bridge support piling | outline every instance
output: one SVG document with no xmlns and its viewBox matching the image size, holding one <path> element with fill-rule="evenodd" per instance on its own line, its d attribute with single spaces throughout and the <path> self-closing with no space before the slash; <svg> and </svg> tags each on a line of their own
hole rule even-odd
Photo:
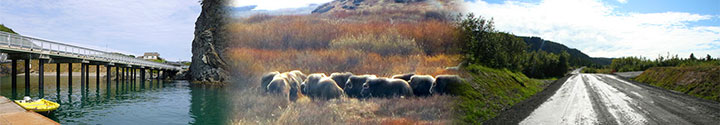
<svg viewBox="0 0 720 125">
<path fill-rule="evenodd" d="M 29 58 L 25 60 L 25 66 L 24 64 L 25 70 L 25 96 L 30 96 L 30 62 L 31 58 L 30 60 Z"/>
<path fill-rule="evenodd" d="M 38 82 L 39 86 L 38 84 L 39 92 L 39 98 L 44 98 L 44 61 L 46 60 L 41 59 L 37 60 L 39 61 L 39 68 L 38 66 L 39 70 L 39 77 L 38 75 L 39 79 Z"/>
<path fill-rule="evenodd" d="M 17 67 L 17 59 L 12 59 L 11 62 L 11 83 L 12 93 L 12 97 L 13 99 L 17 99 Z"/>
<path fill-rule="evenodd" d="M 99 83 L 101 82 L 100 79 L 100 71 L 101 73 L 100 69 L 100 65 L 98 65 L 100 64 L 96 65 L 96 92 L 99 92 L 99 86 L 100 88 Z"/>
<path fill-rule="evenodd" d="M 68 63 L 68 93 L 71 94 L 72 94 L 72 74 L 73 70 L 72 67 L 72 63 Z"/>
<path fill-rule="evenodd" d="M 60 81 L 61 83 L 60 76 L 60 66 L 61 68 L 60 64 L 62 63 L 56 63 L 56 90 L 59 94 L 60 90 Z"/>
<path fill-rule="evenodd" d="M 111 66 L 109 65 L 105 65 L 106 67 L 106 91 L 108 91 L 108 94 L 110 89 L 111 83 Z"/>
<path fill-rule="evenodd" d="M 140 81 L 141 89 L 144 89 L 145 85 L 145 70 L 144 68 L 140 68 Z"/>
<path fill-rule="evenodd" d="M 85 73 L 84 71 L 86 77 L 85 78 L 85 83 L 86 89 L 85 87 L 85 92 L 88 92 L 89 88 L 89 84 L 90 80 L 89 81 L 90 75 L 89 77 L 90 64 L 85 64 L 85 70 L 86 68 Z"/>
<path fill-rule="evenodd" d="M 85 82 L 86 73 L 85 75 L 86 70 L 87 70 L 85 66 L 87 64 L 81 63 L 81 84 L 80 82 L 81 86 L 81 93 L 82 93 L 86 92 L 84 90 L 86 89 L 84 89 L 86 86 L 85 87 L 86 83 L 85 85 L 86 80 Z"/>
</svg>

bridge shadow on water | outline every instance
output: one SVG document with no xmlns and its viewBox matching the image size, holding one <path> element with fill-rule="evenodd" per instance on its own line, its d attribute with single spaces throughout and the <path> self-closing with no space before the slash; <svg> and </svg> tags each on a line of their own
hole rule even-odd
<svg viewBox="0 0 720 125">
<path fill-rule="evenodd" d="M 18 84 L 14 94 L 8 76 L 2 76 L 0 80 L 0 95 L 10 98 L 21 99 L 25 94 L 35 99 L 41 97 L 62 104 L 59 109 L 46 116 L 62 124 L 187 124 L 229 124 L 230 109 L 230 100 L 226 89 L 221 87 L 201 85 L 193 85 L 186 81 L 161 81 L 157 80 L 145 81 L 138 80 L 117 82 L 113 80 L 108 84 L 103 77 L 99 84 L 93 77 L 89 78 L 89 82 L 86 87 L 80 85 L 80 77 L 73 77 L 72 87 L 67 85 L 67 76 L 60 76 L 61 82 L 58 88 L 54 76 L 46 76 L 43 94 L 38 87 L 38 79 L 31 77 L 30 92 L 26 94 L 23 75 L 18 77 Z"/>
</svg>

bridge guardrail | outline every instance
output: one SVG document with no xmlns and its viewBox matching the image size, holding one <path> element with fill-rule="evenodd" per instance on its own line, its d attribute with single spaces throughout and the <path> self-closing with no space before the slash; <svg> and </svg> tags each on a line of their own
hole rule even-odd
<svg viewBox="0 0 720 125">
<path fill-rule="evenodd" d="M 73 45 L 41 39 L 24 36 L 0 31 L 0 45 L 5 45 L 10 48 L 16 48 L 29 50 L 34 52 L 43 53 L 51 53 L 69 56 L 73 56 L 82 59 L 89 59 L 104 60 L 108 62 L 126 64 L 143 66 L 155 68 L 169 69 L 173 69 L 177 70 L 181 69 L 180 67 L 141 59 L 134 58 L 117 54 L 112 53 Z"/>
</svg>

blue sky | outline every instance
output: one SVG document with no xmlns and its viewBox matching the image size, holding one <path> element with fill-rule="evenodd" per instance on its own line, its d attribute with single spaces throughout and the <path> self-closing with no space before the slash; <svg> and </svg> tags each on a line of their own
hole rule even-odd
<svg viewBox="0 0 720 125">
<path fill-rule="evenodd" d="M 518 35 L 529 36 L 537 36 L 576 48 L 591 56 L 602 57 L 639 56 L 655 58 L 659 55 L 676 54 L 687 58 L 691 53 L 704 57 L 707 53 L 716 57 L 720 56 L 720 0 L 691 0 L 687 1 L 677 0 L 603 0 L 548 0 L 484 1 L 465 1 L 466 11 L 494 19 L 497 30 L 508 32 Z"/>
<path fill-rule="evenodd" d="M 0 22 L 22 35 L 30 36 L 103 50 L 115 51 L 135 55 L 141 55 L 145 52 L 151 51 L 160 53 L 162 57 L 172 61 L 183 60 L 189 61 L 192 55 L 191 50 L 191 45 L 193 38 L 194 24 L 200 12 L 201 8 L 197 0 L 131 0 L 109 1 L 77 0 L 0 0 Z"/>
<path fill-rule="evenodd" d="M 591 56 L 600 57 L 643 56 L 650 58 L 655 58 L 659 55 L 676 54 L 686 58 L 691 52 L 704 57 L 706 53 L 720 58 L 720 0 L 462 0 L 467 14 L 471 12 L 495 20 L 496 29 L 502 31 L 524 36 L 538 36 L 544 39 L 555 41 L 580 50 Z M 256 10 L 276 10 L 286 8 L 294 8 L 306 6 L 310 4 L 321 4 L 332 0 L 310 0 L 306 1 L 286 0 L 268 0 L 258 1 L 236 0 L 233 5 L 237 7 L 244 6 L 257 5 Z"/>
<path fill-rule="evenodd" d="M 498 30 L 525 36 L 537 36 L 576 48 L 592 56 L 605 57 L 636 56 L 644 56 L 652 58 L 669 53 L 685 56 L 692 52 L 698 55 L 710 54 L 720 58 L 720 0 L 694 0 L 690 1 L 674 0 L 663 1 L 653 0 L 526 0 L 505 1 L 499 0 L 487 1 L 477 0 L 475 1 L 464 1 L 465 10 L 487 17 L 493 17 Z M 156 51 L 169 60 L 190 60 L 194 27 L 194 23 L 200 11 L 200 4 L 195 0 L 167 0 L 157 1 L 135 0 L 110 1 L 70 0 L 48 0 L 26 1 L 0 0 L 0 23 L 12 28 L 21 34 L 94 48 L 138 55 L 148 51 Z M 306 7 L 311 4 L 321 4 L 332 0 L 235 0 L 231 6 L 240 6 L 257 5 L 254 10 L 277 10 L 291 8 Z"/>
</svg>

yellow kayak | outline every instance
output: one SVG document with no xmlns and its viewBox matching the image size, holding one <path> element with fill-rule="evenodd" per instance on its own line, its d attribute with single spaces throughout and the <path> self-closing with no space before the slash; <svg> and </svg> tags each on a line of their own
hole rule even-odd
<svg viewBox="0 0 720 125">
<path fill-rule="evenodd" d="M 27 110 L 31 110 L 37 112 L 43 112 L 52 111 L 56 109 L 60 106 L 58 103 L 43 99 L 39 99 L 41 100 L 30 101 L 30 102 L 23 100 L 14 100 L 16 101 L 13 101 L 22 107 Z"/>
</svg>

